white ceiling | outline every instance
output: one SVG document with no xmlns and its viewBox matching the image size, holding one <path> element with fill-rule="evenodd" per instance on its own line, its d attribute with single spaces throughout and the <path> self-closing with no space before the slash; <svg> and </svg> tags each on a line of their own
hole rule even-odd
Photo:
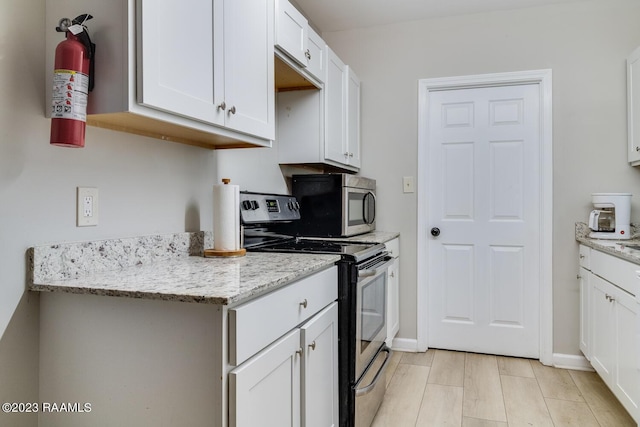
<svg viewBox="0 0 640 427">
<path fill-rule="evenodd" d="M 374 26 L 407 21 L 449 16 L 533 7 L 551 4 L 575 2 L 584 0 L 292 0 L 300 7 L 304 13 L 321 32 L 327 32 Z"/>
</svg>

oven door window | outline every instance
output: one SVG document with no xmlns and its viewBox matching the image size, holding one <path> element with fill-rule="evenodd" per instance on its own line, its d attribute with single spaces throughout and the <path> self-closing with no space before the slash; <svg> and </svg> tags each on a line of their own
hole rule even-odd
<svg viewBox="0 0 640 427">
<path fill-rule="evenodd" d="M 348 194 L 348 225 L 351 226 L 367 224 L 372 224 L 375 220 L 375 195 L 371 192 L 363 192 L 350 190 Z"/>
<path fill-rule="evenodd" d="M 382 274 L 362 287 L 360 321 L 361 321 L 360 352 L 363 353 L 371 343 L 376 341 L 381 331 L 386 326 L 386 274 Z"/>
</svg>

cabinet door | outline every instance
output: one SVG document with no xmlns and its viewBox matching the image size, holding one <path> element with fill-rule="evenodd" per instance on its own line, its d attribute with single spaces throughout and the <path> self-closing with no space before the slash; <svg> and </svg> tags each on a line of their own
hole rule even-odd
<svg viewBox="0 0 640 427">
<path fill-rule="evenodd" d="M 615 301 L 616 349 L 616 360 L 614 378 L 614 391 L 624 406 L 632 415 L 637 414 L 640 403 L 640 369 L 638 351 L 638 335 L 637 326 L 638 304 L 633 296 L 620 289 L 616 289 Z"/>
<path fill-rule="evenodd" d="M 628 124 L 628 161 L 634 166 L 640 164 L 640 48 L 637 48 L 627 59 L 627 102 Z"/>
<path fill-rule="evenodd" d="M 590 347 L 589 349 L 590 341 L 590 327 L 589 323 L 590 315 L 590 297 L 590 272 L 584 268 L 580 267 L 578 276 L 580 296 L 580 344 L 579 342 L 580 349 L 588 360 L 591 360 Z"/>
<path fill-rule="evenodd" d="M 214 28 L 213 1 L 197 0 L 186 0 L 182 2 L 163 0 L 138 0 L 138 7 L 141 25 L 138 29 L 139 45 L 137 98 L 138 102 L 146 106 L 206 122 L 221 124 L 223 117 L 216 115 L 214 79 Z"/>
<path fill-rule="evenodd" d="M 361 164 L 360 151 L 361 146 L 360 127 L 360 110 L 361 82 L 349 66 L 347 66 L 347 104 L 346 108 L 347 114 L 346 122 L 347 134 L 347 141 L 346 141 L 348 156 L 349 156 L 348 163 L 352 166 L 360 168 Z"/>
<path fill-rule="evenodd" d="M 276 7 L 275 18 L 275 44 L 299 64 L 303 66 L 307 66 L 309 53 L 307 49 L 308 32 L 308 20 L 287 0 L 275 0 Z"/>
<path fill-rule="evenodd" d="M 399 259 L 396 258 L 390 266 L 388 270 L 387 304 L 387 346 L 392 347 L 392 341 L 399 330 L 399 276 L 398 278 L 399 270 Z"/>
<path fill-rule="evenodd" d="M 615 338 L 614 305 L 611 299 L 615 292 L 614 286 L 597 276 L 592 274 L 589 279 L 591 286 L 591 329 L 591 362 L 593 367 L 608 384 L 612 374 L 613 366 L 615 360 Z"/>
<path fill-rule="evenodd" d="M 346 66 L 334 52 L 329 48 L 327 48 L 327 64 L 326 68 L 327 76 L 325 83 L 325 158 L 343 164 L 347 164 L 348 160 L 348 153 L 346 150 L 346 85 L 347 81 L 345 77 L 346 71 Z"/>
<path fill-rule="evenodd" d="M 273 140 L 275 135 L 274 49 L 274 0 L 257 1 L 249 0 L 224 0 L 224 99 L 226 110 L 225 126 L 249 134 Z"/>
<path fill-rule="evenodd" d="M 307 71 L 322 83 L 324 83 L 326 79 L 325 63 L 326 47 L 326 43 L 312 28 L 308 28 L 307 50 L 309 54 L 308 59 Z"/>
<path fill-rule="evenodd" d="M 302 346 L 305 351 L 305 357 L 303 361 L 302 388 L 303 392 L 302 399 L 302 411 L 303 427 L 334 427 L 338 425 L 338 312 L 337 303 L 334 302 L 301 327 L 302 341 Z"/>
<path fill-rule="evenodd" d="M 234 427 L 279 426 L 285 427 L 292 426 L 300 426 L 300 361 L 301 357 L 298 352 L 300 348 L 300 329 L 295 329 L 276 342 L 229 373 L 229 426 Z"/>
</svg>

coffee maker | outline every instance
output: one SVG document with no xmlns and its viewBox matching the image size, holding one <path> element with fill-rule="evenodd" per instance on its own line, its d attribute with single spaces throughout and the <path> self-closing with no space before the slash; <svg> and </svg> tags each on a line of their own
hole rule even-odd
<svg viewBox="0 0 640 427">
<path fill-rule="evenodd" d="M 589 227 L 592 231 L 588 237 L 598 239 L 631 239 L 630 224 L 630 217 L 631 197 L 631 193 L 592 193 L 592 203 L 595 209 L 591 211 L 589 218 Z"/>
</svg>

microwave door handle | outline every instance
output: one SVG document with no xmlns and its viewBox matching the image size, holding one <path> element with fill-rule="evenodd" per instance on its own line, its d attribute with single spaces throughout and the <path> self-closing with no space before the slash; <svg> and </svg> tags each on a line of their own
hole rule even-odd
<svg viewBox="0 0 640 427">
<path fill-rule="evenodd" d="M 364 196 L 363 209 L 363 219 L 366 224 L 372 224 L 375 220 L 376 214 L 375 209 L 376 211 L 376 198 L 374 193 L 369 192 Z M 373 207 L 372 208 L 372 218 L 369 218 L 369 206 Z M 373 203 L 371 204 L 368 203 L 369 197 L 373 198 Z"/>
</svg>

